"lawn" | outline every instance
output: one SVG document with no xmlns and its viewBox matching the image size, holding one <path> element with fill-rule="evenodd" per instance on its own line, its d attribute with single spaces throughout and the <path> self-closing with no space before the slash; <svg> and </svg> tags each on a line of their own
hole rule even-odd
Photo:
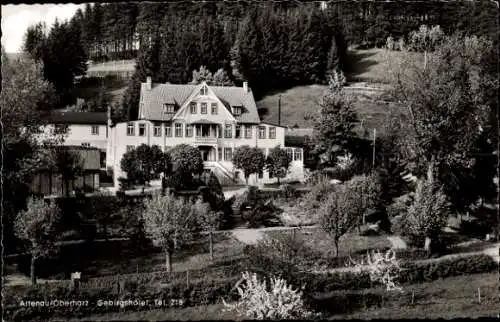
<svg viewBox="0 0 500 322">
<path fill-rule="evenodd" d="M 351 82 L 383 83 L 386 84 L 390 83 L 391 77 L 390 72 L 394 67 L 399 65 L 403 60 L 404 55 L 409 54 L 412 58 L 422 62 L 424 58 L 422 53 L 404 53 L 397 51 L 389 51 L 385 49 L 373 48 L 369 49 L 349 50 L 347 53 L 348 67 L 345 72 L 347 80 Z"/>
<path fill-rule="evenodd" d="M 37 276 L 46 279 L 68 279 L 71 272 L 81 271 L 84 276 L 91 277 L 142 272 L 163 271 L 165 267 L 165 255 L 159 250 L 138 247 L 136 241 L 125 240 L 119 241 L 100 242 L 88 245 L 86 244 L 70 245 L 62 247 L 60 254 L 52 260 L 48 259 L 44 260 L 40 259 L 37 265 Z M 227 233 L 214 234 L 214 262 L 209 259 L 209 251 L 208 236 L 204 235 L 188 245 L 181 251 L 173 254 L 173 271 L 180 272 L 188 270 L 198 270 L 210 266 L 218 266 L 231 261 L 237 261 L 241 258 L 244 245 Z M 29 257 L 20 259 L 17 270 L 7 263 L 10 272 L 18 272 L 29 277 Z"/>
<path fill-rule="evenodd" d="M 339 245 L 339 256 L 341 257 L 348 256 L 353 253 L 360 253 L 373 249 L 382 249 L 391 247 L 391 243 L 386 236 L 360 236 L 356 233 L 350 233 L 341 237 Z M 330 257 L 334 256 L 335 250 L 335 245 L 333 239 L 320 228 L 313 228 L 309 229 L 296 230 L 297 237 L 302 238 L 305 242 L 305 244 L 321 254 L 322 254 L 322 257 Z M 270 231 L 264 233 L 271 237 L 283 234 L 291 234 L 291 231 Z"/>
<path fill-rule="evenodd" d="M 405 288 L 406 293 L 402 295 L 397 299 L 384 304 L 382 307 L 363 310 L 346 314 L 335 315 L 330 317 L 332 319 L 365 319 L 369 318 L 398 319 L 425 318 L 431 319 L 440 318 L 448 319 L 465 317 L 469 318 L 486 317 L 497 317 L 499 312 L 500 304 L 498 293 L 498 274 L 492 273 L 487 274 L 477 274 L 452 277 L 420 284 L 410 285 Z M 411 291 L 414 291 L 415 301 L 413 305 L 410 304 Z M 481 298 L 481 304 L 478 300 L 478 288 L 480 288 Z"/>
<path fill-rule="evenodd" d="M 351 69 L 346 71 L 346 76 L 351 85 L 344 88 L 353 96 L 355 108 L 359 116 L 360 122 L 362 119 L 365 126 L 371 132 L 375 127 L 379 135 L 383 130 L 390 110 L 399 111 L 400 107 L 392 102 L 385 91 L 389 88 L 390 78 L 390 69 L 399 64 L 403 57 L 401 52 L 389 52 L 384 49 L 368 49 L 366 50 L 352 50 L 348 52 Z M 318 110 L 320 100 L 327 89 L 327 85 L 308 85 L 304 86 L 297 86 L 278 93 L 273 93 L 256 102 L 262 121 L 278 123 L 278 101 L 281 94 L 281 121 L 283 125 L 291 127 L 297 125 L 302 128 L 309 128 L 313 126 L 312 120 L 305 119 L 307 115 Z M 409 53 L 417 59 L 422 59 L 422 55 L 418 53 Z"/>
<path fill-rule="evenodd" d="M 224 304 L 214 304 L 210 305 L 182 308 L 174 308 L 162 309 L 138 312 L 128 312 L 112 313 L 87 317 L 83 319 L 72 319 L 68 321 L 143 321 L 147 320 L 151 321 L 168 320 L 178 321 L 201 320 L 210 320 L 214 321 L 223 320 L 242 320 L 234 312 L 224 312 Z M 55 322 L 58 319 L 54 319 Z"/>
<path fill-rule="evenodd" d="M 497 287 L 498 281 L 498 274 L 492 273 L 488 274 L 477 274 L 453 277 L 425 283 L 410 285 L 406 287 L 403 294 L 397 293 L 390 294 L 379 288 L 367 291 L 389 295 L 390 301 L 386 302 L 380 307 L 364 308 L 351 306 L 351 313 L 335 314 L 325 312 L 322 319 L 370 319 L 374 318 L 393 319 L 428 318 L 454 318 L 465 317 L 469 318 L 484 317 L 496 317 L 500 306 Z M 232 312 L 224 312 L 222 303 L 203 306 L 183 308 L 170 308 L 162 310 L 153 310 L 141 312 L 122 312 L 91 316 L 82 320 L 98 320 L 115 321 L 126 320 L 130 321 L 141 320 L 234 320 L 242 319 Z M 481 303 L 479 303 L 477 293 L 479 287 L 481 294 Z M 414 303 L 411 304 L 412 291 L 414 295 Z"/>
<path fill-rule="evenodd" d="M 281 93 L 282 97 L 281 116 L 282 124 L 290 127 L 297 125 L 301 128 L 313 128 L 313 121 L 305 118 L 308 114 L 319 109 L 319 101 L 327 87 L 316 85 L 309 85 L 307 86 L 298 86 L 287 90 Z M 389 116 L 391 112 L 395 113 L 404 112 L 396 103 L 378 99 L 373 97 L 368 97 L 360 90 L 350 90 L 353 96 L 353 102 L 355 110 L 358 114 L 359 120 L 363 122 L 364 127 L 369 130 L 371 138 L 373 129 L 377 129 L 377 134 L 383 133 Z M 266 97 L 259 101 L 257 105 L 261 114 L 261 119 L 265 122 L 278 123 L 278 105 L 277 107 L 278 94 L 274 94 Z"/>
</svg>

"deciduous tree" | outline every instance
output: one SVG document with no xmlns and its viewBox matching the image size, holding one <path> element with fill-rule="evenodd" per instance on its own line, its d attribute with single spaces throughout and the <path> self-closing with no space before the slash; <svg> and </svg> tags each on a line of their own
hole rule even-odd
<svg viewBox="0 0 500 322">
<path fill-rule="evenodd" d="M 164 196 L 154 195 L 152 199 L 145 201 L 145 209 L 142 215 L 144 223 L 145 234 L 153 243 L 157 247 L 161 247 L 165 253 L 166 259 L 166 266 L 167 272 L 172 272 L 172 253 L 180 248 L 192 239 L 195 226 L 195 214 L 194 207 L 180 198 L 176 198 L 173 194 L 168 193 Z"/>
<path fill-rule="evenodd" d="M 248 186 L 248 179 L 251 174 L 256 174 L 260 172 L 263 168 L 265 164 L 265 160 L 263 152 L 259 148 L 251 147 L 247 145 L 236 148 L 233 157 L 233 163 L 236 168 L 243 170 L 246 183 Z"/>
<path fill-rule="evenodd" d="M 197 200 L 194 206 L 198 222 L 203 229 L 209 233 L 209 245 L 210 259 L 212 260 L 214 259 L 213 244 L 213 235 L 216 230 L 220 228 L 222 220 L 223 212 L 213 210 L 210 208 L 210 204 L 203 202 L 201 198 Z"/>
<path fill-rule="evenodd" d="M 198 148 L 185 144 L 181 144 L 173 147 L 169 152 L 170 153 L 173 167 L 173 173 L 180 175 L 183 181 L 181 185 L 185 187 L 192 184 L 193 176 L 196 175 L 200 175 L 203 171 L 203 161 L 200 150 Z"/>
<path fill-rule="evenodd" d="M 320 207 L 318 212 L 319 216 L 319 221 L 322 228 L 326 232 L 333 238 L 337 257 L 339 250 L 339 241 L 341 237 L 354 228 L 358 220 L 359 216 L 357 204 L 360 201 L 343 185 L 337 185 L 332 193 L 331 192 Z"/>
<path fill-rule="evenodd" d="M 319 114 L 315 115 L 314 120 L 314 127 L 313 138 L 316 144 L 315 153 L 323 155 L 323 159 L 326 164 L 334 165 L 337 156 L 344 154 L 349 147 L 350 139 L 355 136 L 353 129 L 358 119 L 351 100 L 337 83 L 331 85 L 329 90 L 323 98 L 320 104 L 320 109 Z"/>
<path fill-rule="evenodd" d="M 191 73 L 193 74 L 192 84 L 199 84 L 203 82 L 205 82 L 210 85 L 213 81 L 213 77 L 212 73 L 204 66 L 201 66 L 199 70 L 195 70 Z"/>
<path fill-rule="evenodd" d="M 491 116 L 491 111 L 497 109 L 497 103 L 490 98 L 498 83 L 491 71 L 492 46 L 490 41 L 476 37 L 464 37 L 459 34 L 446 38 L 436 50 L 428 55 L 427 66 L 422 66 L 408 57 L 405 61 L 404 72 L 398 65 L 394 70 L 395 98 L 403 102 L 407 111 L 406 116 L 400 121 L 405 133 L 403 138 L 405 142 L 401 147 L 408 159 L 416 166 L 410 170 L 421 179 L 427 175 L 430 179 L 444 185 L 444 191 L 451 198 L 466 185 L 468 181 L 459 180 L 461 176 L 466 176 L 470 169 L 481 156 L 477 151 L 478 143 L 485 134 L 496 121 Z M 471 200 L 462 195 L 460 199 L 454 199 L 452 204 L 460 210 L 466 209 Z"/>
<path fill-rule="evenodd" d="M 27 209 L 19 213 L 15 223 L 14 230 L 17 237 L 27 242 L 29 250 L 31 254 L 31 280 L 33 285 L 36 284 L 36 277 L 35 268 L 36 260 L 53 253 L 57 250 L 55 243 L 60 236 L 57 231 L 57 226 L 61 218 L 59 209 L 54 200 L 47 204 L 43 199 L 29 198 L 27 204 Z"/>
<path fill-rule="evenodd" d="M 148 184 L 150 181 L 159 177 L 161 173 L 169 175 L 171 171 L 171 163 L 169 154 L 163 153 L 157 145 L 150 146 L 143 144 L 134 149 L 126 153 L 125 153 L 121 161 L 121 169 L 126 172 L 128 180 L 143 185 L 143 191 L 146 184 Z"/>
<path fill-rule="evenodd" d="M 219 86 L 234 86 L 234 84 L 225 70 L 221 68 L 214 73 L 212 83 L 208 85 Z"/>
<path fill-rule="evenodd" d="M 4 50 L 2 47 L 2 89 L 0 93 L 0 104 L 2 112 L 2 184 L 3 192 L 2 205 L 4 232 L 4 245 L 7 249 L 11 249 L 15 241 L 13 234 L 13 225 L 17 214 L 26 207 L 26 202 L 33 176 L 39 169 L 48 169 L 53 165 L 51 156 L 47 149 L 43 149 L 43 144 L 49 146 L 63 141 L 64 136 L 49 138 L 43 142 L 35 139 L 35 135 L 41 127 L 46 124 L 41 113 L 50 106 L 54 95 L 53 87 L 43 79 L 43 67 L 27 57 L 17 60 L 11 60 L 7 58 Z"/>
<path fill-rule="evenodd" d="M 291 162 L 291 158 L 285 150 L 279 146 L 276 147 L 270 150 L 268 156 L 266 160 L 266 169 L 275 176 L 276 176 L 279 184 L 280 184 L 280 178 L 286 177 Z"/>
<path fill-rule="evenodd" d="M 441 231 L 447 221 L 449 213 L 449 204 L 442 188 L 439 188 L 434 182 L 427 180 L 420 180 L 417 185 L 414 199 L 403 219 L 403 231 L 407 233 L 413 240 L 417 244 L 423 244 L 426 238 L 433 242 L 441 235 Z"/>
</svg>

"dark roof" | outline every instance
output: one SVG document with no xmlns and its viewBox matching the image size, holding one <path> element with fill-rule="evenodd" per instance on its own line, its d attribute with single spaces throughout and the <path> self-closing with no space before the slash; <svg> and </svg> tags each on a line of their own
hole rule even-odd
<svg viewBox="0 0 500 322">
<path fill-rule="evenodd" d="M 273 126 L 286 128 L 288 126 L 280 125 L 276 123 L 264 121 L 260 123 L 263 123 L 261 124 L 273 125 Z"/>
<path fill-rule="evenodd" d="M 96 124 L 107 125 L 107 112 L 84 112 L 62 111 L 52 111 L 43 116 L 44 119 L 50 123 L 57 124 Z"/>
<path fill-rule="evenodd" d="M 313 132 L 313 128 L 290 128 L 292 129 L 287 129 L 285 135 L 290 136 L 312 136 Z"/>
<path fill-rule="evenodd" d="M 218 124 L 218 123 L 208 120 L 204 119 L 200 119 L 200 120 L 193 121 L 189 124 Z"/>
<path fill-rule="evenodd" d="M 153 84 L 151 90 L 147 90 L 147 83 L 141 83 L 140 101 L 143 105 L 143 112 L 144 119 L 153 120 L 170 120 L 174 115 L 162 115 L 163 104 L 172 102 L 176 102 L 179 106 L 183 105 L 188 98 L 199 85 L 185 84 Z M 229 110 L 231 106 L 242 106 L 244 109 L 241 115 L 234 115 L 236 120 L 243 123 L 260 123 L 260 119 L 258 115 L 256 104 L 253 95 L 251 91 L 245 92 L 242 87 L 228 86 L 213 86 L 207 85 Z"/>
</svg>

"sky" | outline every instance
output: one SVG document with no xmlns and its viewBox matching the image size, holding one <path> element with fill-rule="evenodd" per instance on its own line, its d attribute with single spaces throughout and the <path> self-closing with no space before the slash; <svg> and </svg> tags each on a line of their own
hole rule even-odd
<svg viewBox="0 0 500 322">
<path fill-rule="evenodd" d="M 21 5 L 1 5 L 1 26 L 2 32 L 1 43 L 7 53 L 13 53 L 22 51 L 23 37 L 28 27 L 39 22 L 45 22 L 50 27 L 57 17 L 60 21 L 71 18 L 78 8 L 83 8 L 84 4 L 39 4 L 31 5 L 23 4 Z"/>
</svg>

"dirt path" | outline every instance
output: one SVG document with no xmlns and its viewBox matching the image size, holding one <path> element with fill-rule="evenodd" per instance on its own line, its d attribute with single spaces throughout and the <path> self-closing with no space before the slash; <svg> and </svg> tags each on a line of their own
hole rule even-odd
<svg viewBox="0 0 500 322">
<path fill-rule="evenodd" d="M 244 193 L 245 192 L 247 188 L 245 187 L 242 188 L 234 190 L 224 191 L 224 196 L 226 200 L 230 198 L 234 195 L 239 195 Z"/>
<path fill-rule="evenodd" d="M 249 229 L 234 229 L 230 231 L 235 238 L 241 242 L 250 245 L 256 244 L 260 240 L 264 237 L 263 233 L 271 231 L 293 230 L 296 229 L 313 229 L 318 227 L 315 224 L 314 226 L 294 227 L 269 227 Z"/>
<path fill-rule="evenodd" d="M 405 241 L 400 238 L 402 237 L 396 236 L 387 236 L 387 239 L 391 242 L 393 250 L 394 249 L 406 249 L 407 247 L 407 245 Z"/>
</svg>

